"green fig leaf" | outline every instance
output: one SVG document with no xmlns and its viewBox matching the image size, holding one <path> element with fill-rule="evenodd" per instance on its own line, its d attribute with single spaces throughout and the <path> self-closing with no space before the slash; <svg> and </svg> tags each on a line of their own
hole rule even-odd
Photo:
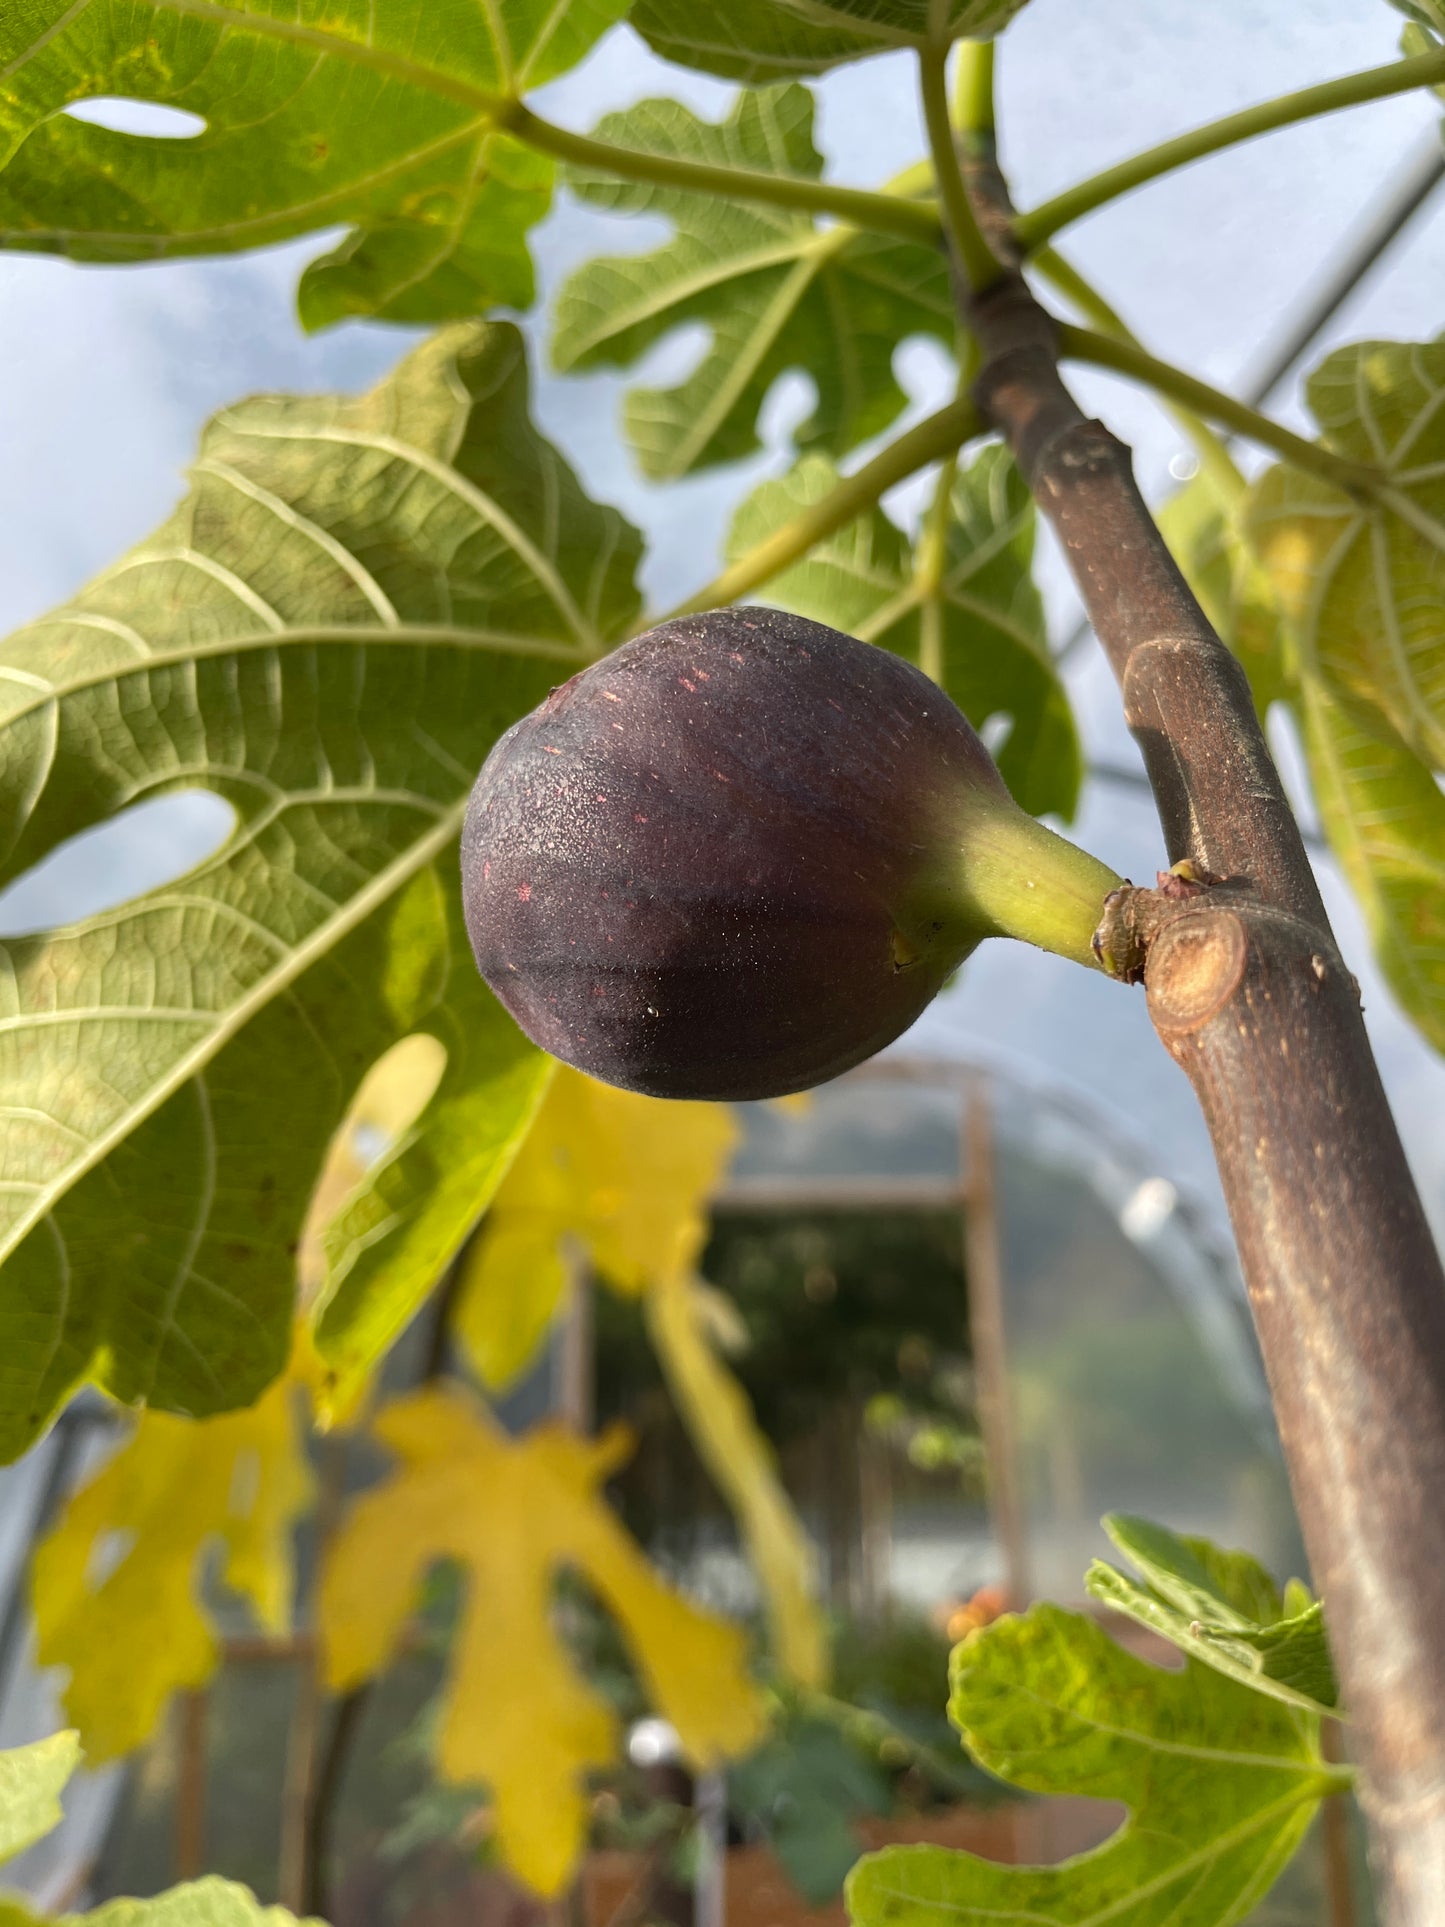
<svg viewBox="0 0 1445 1927">
<path fill-rule="evenodd" d="M 1270 581 L 1245 539 L 1235 515 L 1221 507 L 1207 477 L 1198 474 L 1174 494 L 1156 512 L 1156 521 L 1213 627 L 1245 667 L 1260 717 L 1288 693 L 1290 679 L 1285 657 L 1282 616 L 1272 596 Z"/>
<path fill-rule="evenodd" d="M 812 548 L 804 559 L 768 582 L 764 599 L 888 648 L 925 667 L 925 631 L 935 631 L 941 685 L 992 745 L 1000 769 L 1018 803 L 1033 814 L 1073 815 L 1081 779 L 1081 753 L 1068 699 L 1049 657 L 1042 603 L 1030 573 L 1036 520 L 1031 498 L 1006 450 L 994 445 L 958 470 L 951 492 L 943 567 L 934 581 L 920 565 L 906 536 L 877 508 Z M 728 554 L 733 560 L 828 494 L 837 485 L 838 473 L 824 457 L 807 455 L 785 476 L 763 484 L 740 505 L 729 533 Z M 1008 733 L 999 747 L 996 730 L 1005 719 Z"/>
<path fill-rule="evenodd" d="M 1318 1719 L 1190 1660 L 1180 1672 L 1167 1672 L 1125 1653 L 1092 1619 L 1048 1604 L 974 1632 L 954 1651 L 951 1713 L 972 1756 L 998 1776 L 1029 1791 L 1121 1801 L 1129 1816 L 1101 1847 L 1057 1865 L 1016 1868 L 935 1847 L 894 1847 L 862 1860 L 847 1882 L 849 1914 L 856 1927 L 986 1927 L 1009 1921 L 1076 1927 L 1105 1919 L 1124 1927 L 1227 1927 L 1248 1914 L 1290 1860 L 1324 1795 L 1349 1782 L 1319 1751 Z"/>
<path fill-rule="evenodd" d="M 1335 699 L 1317 679 L 1310 678 L 1299 693 L 1298 712 L 1314 798 L 1324 832 L 1362 910 L 1382 973 L 1405 1013 L 1437 1051 L 1445 1053 L 1445 796 L 1430 768 L 1400 738 L 1354 706 Z"/>
<path fill-rule="evenodd" d="M 836 224 L 824 229 L 810 215 L 786 208 L 736 204 L 670 187 L 625 183 L 572 168 L 566 182 L 592 205 L 662 214 L 674 225 L 671 239 L 649 254 L 594 259 L 566 281 L 557 300 L 552 355 L 561 370 L 630 365 L 684 323 L 703 321 L 711 331 L 710 347 L 690 374 L 674 387 L 634 389 L 626 399 L 626 428 L 645 473 L 658 480 L 745 456 L 758 447 L 758 413 L 776 381 L 790 369 L 806 369 L 818 387 L 816 412 L 797 432 L 797 442 L 841 453 L 887 428 L 907 402 L 893 372 L 893 353 L 904 338 L 925 333 L 952 345 L 957 327 L 944 260 L 937 249 Z M 792 85 L 743 94 L 726 120 L 710 124 L 672 100 L 651 100 L 602 121 L 596 136 L 629 149 L 813 180 L 822 176 L 822 160 L 813 143 L 814 103 L 804 86 Z"/>
<path fill-rule="evenodd" d="M 1155 1631 L 1199 1661 L 1260 1692 L 1308 1710 L 1330 1712 L 1338 1706 L 1338 1691 L 1319 1604 L 1297 1594 L 1288 1612 L 1269 1573 L 1247 1553 L 1219 1549 L 1206 1540 L 1183 1537 L 1145 1520 L 1115 1513 L 1103 1521 L 1111 1541 L 1144 1578 L 1143 1585 L 1104 1562 L 1095 1561 L 1085 1578 L 1092 1597 Z"/>
<path fill-rule="evenodd" d="M 332 1232 L 318 1338 L 349 1370 L 414 1307 L 485 1204 L 537 1102 L 546 1066 L 477 983 L 460 927 L 456 840 L 473 775 L 500 731 L 633 623 L 640 538 L 614 511 L 595 506 L 528 419 L 524 345 L 512 326 L 472 324 L 429 340 L 364 397 L 257 398 L 221 413 L 205 432 L 190 495 L 169 523 L 65 607 L 0 644 L 0 884 L 139 800 L 201 787 L 227 799 L 237 820 L 223 847 L 183 878 L 70 926 L 5 941 L 0 1020 L 0 1451 L 14 1455 L 88 1373 L 119 1397 L 199 1415 L 250 1402 L 285 1362 L 295 1290 L 295 1246 L 327 1147 L 368 1067 L 403 1036 L 430 1029 L 447 1054 L 443 1081 L 409 1137 L 369 1175 Z M 452 1184 L 434 1181 L 475 1130 Z"/>
<path fill-rule="evenodd" d="M 1328 356 L 1307 381 L 1308 400 L 1330 448 L 1383 470 L 1386 484 L 1373 499 L 1355 499 L 1316 477 L 1283 465 L 1271 469 L 1252 487 L 1244 525 L 1286 619 L 1302 676 L 1319 675 L 1336 698 L 1371 713 L 1416 756 L 1435 770 L 1445 770 L 1445 406 L 1445 341 L 1444 337 L 1428 344 L 1368 341 L 1341 348 Z"/>
<path fill-rule="evenodd" d="M 146 0 L 11 0 L 0 21 L 0 244 L 88 261 L 129 262 L 233 252 L 339 226 L 348 230 L 338 247 L 305 270 L 300 291 L 301 318 L 312 329 L 355 314 L 416 323 L 468 316 L 499 303 L 526 307 L 534 295 L 526 235 L 550 204 L 553 164 L 498 132 L 508 101 L 569 69 L 626 11 L 626 0 L 514 0 L 492 7 L 421 0 L 341 0 L 330 6 L 277 7 L 268 0 L 220 0 L 195 9 Z M 65 111 L 97 98 L 121 98 L 189 112 L 206 123 L 192 139 L 128 133 L 89 123 Z"/>
<path fill-rule="evenodd" d="M 752 85 L 821 73 L 834 66 L 900 48 L 918 49 L 929 29 L 929 0 L 641 0 L 632 9 L 631 23 L 656 52 L 674 63 Z M 946 18 L 951 37 L 987 38 L 1001 31 L 1026 0 L 949 0 Z"/>
</svg>

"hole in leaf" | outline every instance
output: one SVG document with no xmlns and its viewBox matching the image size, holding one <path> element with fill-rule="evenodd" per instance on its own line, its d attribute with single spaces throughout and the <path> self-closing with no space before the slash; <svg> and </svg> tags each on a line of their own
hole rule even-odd
<svg viewBox="0 0 1445 1927">
<path fill-rule="evenodd" d="M 210 791 L 195 788 L 146 799 L 65 841 L 0 891 L 0 939 L 34 935 L 110 910 L 180 879 L 226 844 L 237 823 L 237 814 L 230 802 Z"/>
<path fill-rule="evenodd" d="M 1008 712 L 998 712 L 989 716 L 979 728 L 979 735 L 992 758 L 997 761 L 1011 737 L 1016 719 Z"/>
<path fill-rule="evenodd" d="M 160 103 L 125 97 L 102 96 L 70 103 L 63 111 L 69 118 L 110 131 L 141 137 L 173 140 L 194 138 L 207 129 L 205 117 L 187 110 Z"/>
<path fill-rule="evenodd" d="M 303 1306 L 311 1307 L 326 1278 L 324 1238 L 327 1227 L 369 1170 L 409 1130 L 429 1104 L 446 1070 L 447 1050 L 440 1040 L 428 1033 L 413 1033 L 394 1044 L 368 1069 L 332 1139 L 308 1209 L 297 1254 L 298 1275 Z"/>
</svg>

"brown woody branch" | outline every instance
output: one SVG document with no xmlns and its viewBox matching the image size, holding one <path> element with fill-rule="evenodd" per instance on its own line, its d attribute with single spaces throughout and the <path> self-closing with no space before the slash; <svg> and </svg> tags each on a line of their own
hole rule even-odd
<svg viewBox="0 0 1445 1927">
<path fill-rule="evenodd" d="M 1170 855 L 1228 882 L 1196 893 L 1143 893 L 1118 908 L 1139 958 L 1155 1030 L 1193 1083 L 1211 1132 L 1266 1364 L 1294 1492 L 1356 1735 L 1375 1870 L 1389 1927 L 1438 1927 L 1445 1918 L 1445 1282 L 1363 1028 L 1357 987 L 1340 958 L 1295 820 L 1268 752 L 1245 678 L 1181 576 L 1134 482 L 1128 451 L 1100 422 L 1086 419 L 1059 377 L 1052 324 L 1015 270 L 963 307 L 982 351 L 976 400 L 1005 436 L 1065 551 L 1094 627 L 1121 685 L 1127 720 L 1144 753 Z"/>
</svg>

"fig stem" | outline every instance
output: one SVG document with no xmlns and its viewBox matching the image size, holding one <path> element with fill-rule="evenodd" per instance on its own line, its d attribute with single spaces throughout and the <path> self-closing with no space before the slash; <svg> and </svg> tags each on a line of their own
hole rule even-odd
<svg viewBox="0 0 1445 1927">
<path fill-rule="evenodd" d="M 1010 936 L 1109 975 L 1106 962 L 1095 952 L 1094 939 L 1107 900 L 1125 881 L 1104 863 L 1014 806 L 1007 805 L 971 824 L 963 855 L 962 895 L 970 911 L 999 935 Z"/>
</svg>

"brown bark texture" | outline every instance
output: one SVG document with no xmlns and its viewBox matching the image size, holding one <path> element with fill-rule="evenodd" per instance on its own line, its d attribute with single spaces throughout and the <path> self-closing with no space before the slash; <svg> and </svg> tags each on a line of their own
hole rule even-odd
<svg viewBox="0 0 1445 1927">
<path fill-rule="evenodd" d="M 1269 1378 L 1289 1472 L 1352 1723 L 1375 1874 L 1388 1927 L 1439 1927 L 1445 1920 L 1445 1279 L 1372 1057 L 1354 981 L 1342 961 L 1241 668 L 1214 632 L 1171 557 L 1134 482 L 1128 452 L 1101 423 L 1085 418 L 1060 379 L 1050 323 L 1016 271 L 965 305 L 982 352 L 976 399 L 1005 437 L 1059 538 L 1116 677 L 1156 795 L 1169 854 L 1222 882 L 1172 896 L 1147 891 L 1118 908 L 1132 930 L 1152 1018 L 1162 1042 L 1190 1078 L 1210 1129 Z"/>
</svg>

